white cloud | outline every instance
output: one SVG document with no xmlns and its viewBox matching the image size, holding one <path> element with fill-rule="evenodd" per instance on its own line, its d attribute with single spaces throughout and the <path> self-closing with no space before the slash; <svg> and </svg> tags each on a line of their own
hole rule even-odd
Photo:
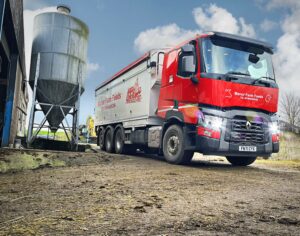
<svg viewBox="0 0 300 236">
<path fill-rule="evenodd" d="M 218 31 L 222 31 L 227 30 L 227 32 L 234 33 L 238 33 L 239 29 L 236 18 L 233 17 L 231 13 L 229 13 L 226 9 L 217 7 L 216 5 L 212 4 L 209 8 L 205 9 L 204 9 L 200 7 L 194 9 L 193 12 L 194 17 L 195 21 L 199 27 L 205 31 L 209 31 L 211 30 Z"/>
<path fill-rule="evenodd" d="M 299 8 L 300 6 L 300 1 L 298 0 L 272 0 L 267 2 L 266 7 L 268 10 L 272 10 L 272 9 L 284 7 L 287 8 Z M 265 4 L 263 1 L 261 4 Z"/>
<path fill-rule="evenodd" d="M 294 1 L 290 0 L 284 1 L 274 0 L 269 3 L 272 8 L 277 7 L 282 7 L 284 3 L 286 8 L 287 6 L 290 12 L 284 19 L 281 23 L 281 28 L 284 34 L 277 40 L 277 48 L 276 52 L 274 56 L 274 65 L 278 83 L 281 91 L 284 92 L 294 92 L 300 95 L 300 82 L 299 78 L 300 70 L 300 30 L 300 1 Z"/>
<path fill-rule="evenodd" d="M 29 77 L 30 64 L 31 56 L 31 52 L 33 36 L 34 19 L 36 15 L 46 12 L 54 12 L 56 11 L 56 7 L 52 6 L 54 7 L 48 7 L 35 10 L 24 10 L 24 29 L 25 35 L 24 33 L 25 47 L 25 52 L 26 72 L 28 79 Z"/>
<path fill-rule="evenodd" d="M 279 25 L 276 22 L 266 19 L 260 24 L 260 29 L 265 32 L 268 32 L 276 28 Z"/>
<path fill-rule="evenodd" d="M 193 12 L 194 18 L 200 29 L 204 31 L 208 31 L 212 30 L 215 31 L 219 31 L 236 34 L 240 34 L 244 36 L 255 37 L 255 33 L 254 29 L 252 25 L 246 23 L 244 18 L 241 17 L 237 19 L 229 12 L 225 9 L 218 6 L 212 3 L 206 10 L 200 7 L 194 9 Z"/>
<path fill-rule="evenodd" d="M 98 63 L 94 63 L 88 62 L 87 65 L 87 73 L 90 74 L 90 73 L 98 71 L 100 69 L 100 65 Z"/>
<path fill-rule="evenodd" d="M 146 30 L 140 33 L 134 42 L 135 48 L 138 52 L 142 53 L 151 49 L 156 48 L 161 48 L 174 46 L 180 42 L 192 37 L 193 36 L 200 31 L 193 31 L 187 30 L 180 28 L 177 24 L 173 23 L 165 26 L 161 26 L 151 29 Z"/>
<path fill-rule="evenodd" d="M 237 19 L 229 12 L 225 9 L 218 6 L 212 3 L 206 10 L 200 7 L 194 9 L 193 12 L 194 19 L 199 28 L 198 29 L 190 30 L 181 28 L 175 23 L 163 26 L 159 26 L 155 28 L 145 30 L 138 35 L 134 42 L 134 47 L 140 54 L 151 49 L 164 47 L 173 46 L 185 40 L 194 36 L 198 33 L 205 31 L 219 31 L 243 35 L 243 36 L 254 37 L 256 36 L 254 28 L 251 24 L 247 24 L 244 18 L 241 17 Z"/>
<path fill-rule="evenodd" d="M 240 17 L 239 19 L 240 31 L 237 33 L 247 37 L 256 38 L 256 34 L 254 28 L 252 24 L 248 24 L 246 23 L 244 18 Z"/>
</svg>

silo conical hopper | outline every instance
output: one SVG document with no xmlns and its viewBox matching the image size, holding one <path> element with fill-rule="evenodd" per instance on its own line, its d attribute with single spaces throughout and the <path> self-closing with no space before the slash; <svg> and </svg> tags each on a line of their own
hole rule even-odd
<svg viewBox="0 0 300 236">
<path fill-rule="evenodd" d="M 30 73 L 30 84 L 32 88 L 37 74 L 37 83 L 36 98 L 39 103 L 45 115 L 51 107 L 43 103 L 66 106 L 73 106 L 78 99 L 79 83 L 81 88 L 80 94 L 84 92 L 84 82 L 86 75 L 87 44 L 89 31 L 87 25 L 78 19 L 69 15 L 70 9 L 64 6 L 58 6 L 58 12 L 43 13 L 36 16 L 34 20 L 34 35 L 32 47 L 32 51 Z M 46 118 L 52 131 L 56 131 L 59 127 L 64 118 L 64 116 L 59 106 L 54 106 Z M 71 108 L 67 107 L 63 107 L 64 114 L 68 114 Z"/>
</svg>

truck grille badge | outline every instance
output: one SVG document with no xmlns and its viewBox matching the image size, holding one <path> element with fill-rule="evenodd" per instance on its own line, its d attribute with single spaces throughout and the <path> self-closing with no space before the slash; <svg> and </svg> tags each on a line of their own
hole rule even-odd
<svg viewBox="0 0 300 236">
<path fill-rule="evenodd" d="M 248 120 L 246 123 L 246 126 L 247 130 L 251 129 L 251 124 Z"/>
</svg>

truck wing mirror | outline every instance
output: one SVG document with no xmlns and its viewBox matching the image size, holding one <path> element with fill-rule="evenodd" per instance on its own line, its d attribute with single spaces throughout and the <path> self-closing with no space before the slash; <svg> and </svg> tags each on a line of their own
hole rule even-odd
<svg viewBox="0 0 300 236">
<path fill-rule="evenodd" d="M 194 74 L 196 71 L 196 66 L 195 62 L 194 55 L 186 55 L 182 57 L 182 72 L 190 74 Z"/>
</svg>

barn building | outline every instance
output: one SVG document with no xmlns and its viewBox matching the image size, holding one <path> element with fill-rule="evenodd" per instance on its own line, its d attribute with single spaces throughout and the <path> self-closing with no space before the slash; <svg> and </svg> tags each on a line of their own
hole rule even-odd
<svg viewBox="0 0 300 236">
<path fill-rule="evenodd" d="M 23 8 L 23 0 L 0 0 L 0 79 L 0 146 L 5 147 L 14 144 L 16 138 L 24 136 L 26 131 L 26 121 L 28 101 L 28 92 L 27 88 L 25 64 L 24 35 Z"/>
</svg>

